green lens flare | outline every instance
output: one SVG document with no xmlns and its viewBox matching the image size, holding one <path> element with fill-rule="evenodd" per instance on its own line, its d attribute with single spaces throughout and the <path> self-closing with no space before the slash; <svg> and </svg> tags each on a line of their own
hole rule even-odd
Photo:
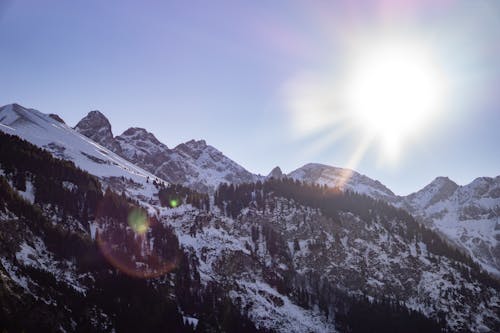
<svg viewBox="0 0 500 333">
<path fill-rule="evenodd" d="M 128 219 L 128 223 L 129 225 L 136 233 L 141 235 L 145 234 L 148 230 L 149 226 L 149 224 L 146 213 L 144 211 L 137 209 L 135 209 L 129 214 Z"/>
<path fill-rule="evenodd" d="M 171 199 L 169 203 L 171 208 L 177 208 L 175 207 L 179 206 L 179 200 L 175 199 Z"/>
</svg>

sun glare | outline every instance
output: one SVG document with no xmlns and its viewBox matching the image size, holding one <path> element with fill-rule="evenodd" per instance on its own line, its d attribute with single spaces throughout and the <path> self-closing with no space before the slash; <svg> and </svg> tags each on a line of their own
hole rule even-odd
<svg viewBox="0 0 500 333">
<path fill-rule="evenodd" d="M 345 83 L 345 101 L 347 110 L 357 124 L 379 141 L 387 158 L 396 158 L 403 142 L 411 136 L 418 135 L 433 116 L 441 109 L 443 98 L 443 80 L 431 57 L 425 49 L 403 43 L 391 42 L 381 44 L 361 50 L 353 61 Z"/>
</svg>

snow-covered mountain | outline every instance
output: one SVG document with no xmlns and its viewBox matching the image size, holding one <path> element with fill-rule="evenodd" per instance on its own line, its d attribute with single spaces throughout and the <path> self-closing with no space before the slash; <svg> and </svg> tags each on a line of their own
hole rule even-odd
<svg viewBox="0 0 500 333">
<path fill-rule="evenodd" d="M 203 140 L 192 140 L 181 144 L 171 149 L 157 139 L 153 134 L 142 128 L 133 127 L 128 129 L 120 135 L 113 138 L 110 123 L 104 115 L 97 111 L 92 111 L 77 124 L 75 129 L 84 135 L 105 146 L 121 156 L 145 169 L 161 178 L 173 183 L 180 184 L 204 192 L 213 192 L 220 183 L 235 183 L 252 182 L 262 178 L 249 172 L 215 148 L 209 145 Z"/>
<path fill-rule="evenodd" d="M 74 130 L 63 122 L 59 121 L 56 117 L 42 113 L 36 110 L 25 108 L 17 104 L 9 104 L 0 108 L 0 130 L 9 134 L 18 136 L 39 147 L 49 151 L 56 157 L 74 162 L 76 166 L 100 178 L 103 183 L 120 191 L 123 190 L 131 195 L 138 196 L 151 197 L 156 188 L 151 184 L 155 178 L 159 182 L 165 182 L 157 177 L 132 163 L 124 159 L 111 151 Z M 131 186 L 117 185 L 125 181 L 130 182 Z M 99 115 L 95 112 L 91 112 L 94 117 Z"/>
<path fill-rule="evenodd" d="M 494 178 L 484 177 L 478 178 L 469 184 L 463 186 L 459 186 L 446 177 L 439 177 L 421 190 L 400 199 L 400 206 L 406 209 L 426 223 L 443 234 L 481 264 L 483 268 L 497 276 L 500 276 L 500 175 Z"/>
<path fill-rule="evenodd" d="M 95 111 L 91 117 L 99 120 L 95 142 L 51 116 L 14 104 L 0 108 L 0 130 L 18 136 L 87 171 L 119 194 L 110 203 L 129 198 L 149 212 L 156 222 L 145 226 L 137 236 L 132 230 L 137 222 L 114 221 L 107 215 L 84 219 L 79 211 L 74 217 L 63 212 L 66 202 L 38 202 L 49 222 L 42 226 L 49 229 L 56 225 L 68 239 L 84 240 L 84 253 L 95 247 L 95 236 L 110 233 L 111 248 L 120 250 L 129 246 L 133 255 L 130 268 L 115 260 L 131 258 L 129 251 L 109 260 L 117 270 L 147 272 L 154 253 L 169 254 L 163 242 L 170 246 L 177 241 L 189 263 L 180 265 L 180 272 L 147 282 L 151 289 L 164 291 L 187 320 L 196 322 L 201 315 L 199 303 L 218 308 L 217 297 L 202 299 L 205 291 L 221 290 L 240 312 L 260 329 L 278 332 L 348 332 L 355 322 L 356 312 L 351 311 L 365 296 L 372 300 L 386 299 L 382 305 L 371 304 L 377 310 L 393 301 L 390 309 L 409 321 L 407 309 L 417 310 L 432 320 L 457 331 L 494 332 L 499 328 L 500 287 L 485 276 L 470 259 L 444 243 L 435 233 L 424 228 L 405 212 L 362 196 L 344 196 L 307 188 L 286 180 L 260 184 L 221 188 L 208 209 L 185 203 L 194 193 L 183 196 L 179 207 L 161 206 L 158 190 L 152 183 L 163 169 L 150 174 L 139 166 L 151 168 L 162 158 L 166 159 L 165 172 L 172 178 L 172 165 L 179 163 L 179 172 L 189 176 L 185 184 L 197 187 L 200 179 L 207 188 L 238 174 L 239 166 L 202 141 L 191 141 L 170 149 L 144 129 L 132 128 L 115 138 L 111 132 L 111 126 Z M 22 210 L 14 212 L 0 205 L 0 239 L 6 250 L 0 251 L 0 279 L 9 290 L 16 290 L 55 308 L 69 290 L 75 299 L 115 289 L 108 284 L 101 290 L 95 289 L 95 281 L 115 281 L 122 276 L 107 268 L 95 273 L 79 256 L 58 260 L 61 254 L 53 249 L 58 242 L 47 238 L 48 231 L 37 233 L 34 225 L 23 223 Z M 486 220 L 486 210 L 498 218 L 498 179 L 480 179 L 462 188 L 443 178 L 405 199 L 398 197 L 380 183 L 353 171 L 316 164 L 309 164 L 289 174 L 290 178 L 347 189 L 423 212 L 419 216 L 440 230 L 433 214 L 442 212 L 454 229 L 454 218 L 468 222 Z M 26 189 L 19 188 L 15 168 L 4 169 L 0 164 L 0 175 L 5 178 L 10 191 L 16 191 L 32 204 L 38 188 L 29 173 L 24 175 Z M 95 314 L 98 321 L 93 329 L 103 322 L 109 332 L 117 323 L 114 311 L 128 304 L 109 304 L 111 298 L 99 299 L 99 306 L 85 310 L 88 317 Z M 80 308 L 78 304 L 60 313 L 66 329 L 79 324 L 77 314 Z M 72 184 L 45 179 L 50 184 L 71 192 L 78 181 L 83 188 L 87 179 L 81 174 Z M 79 129 L 92 137 L 92 121 L 80 123 Z M 43 288 L 49 279 L 62 280 L 57 289 Z M 190 304 L 183 303 L 183 294 L 175 295 L 172 289 L 189 294 Z M 11 239 L 12 227 L 17 223 L 23 231 Z M 125 159 L 98 144 L 105 144 L 118 151 Z M 282 173 L 276 169 L 269 175 L 276 180 Z M 462 246 L 470 246 L 477 241 L 471 240 Z M 139 167 L 128 160 L 135 159 Z"/>
<path fill-rule="evenodd" d="M 395 194 L 381 183 L 357 172 L 349 169 L 341 168 L 315 163 L 309 163 L 289 173 L 288 176 L 294 179 L 308 183 L 323 185 L 326 185 L 330 187 L 337 187 L 342 189 L 367 195 L 376 199 L 392 201 L 395 196 Z"/>
<path fill-rule="evenodd" d="M 53 152 L 56 156 L 71 160 L 84 169 L 97 176 L 134 178 L 136 174 L 140 174 L 141 179 L 158 177 L 172 183 L 181 184 L 203 192 L 212 192 L 221 183 L 240 183 L 265 179 L 251 173 L 202 140 L 192 140 L 171 149 L 157 139 L 153 134 L 142 128 L 132 127 L 114 138 L 111 124 L 100 111 L 92 111 L 74 127 L 83 137 L 71 129 L 58 116 L 45 114 L 14 104 L 0 108 L 0 123 L 3 130 L 20 136 Z M 311 163 L 291 172 L 287 176 L 301 181 L 336 187 L 367 195 L 406 209 L 446 237 L 460 248 L 467 252 L 492 274 L 500 276 L 500 200 L 498 178 L 480 178 L 465 186 L 459 186 L 447 178 L 439 177 L 421 190 L 405 197 L 397 196 L 380 182 L 351 170 L 319 164 Z M 278 166 L 267 177 L 280 178 L 284 176 Z"/>
<path fill-rule="evenodd" d="M 398 207 L 404 208 L 417 217 L 427 225 L 440 233 L 461 249 L 471 255 L 485 270 L 500 277 L 500 176 L 494 178 L 482 177 L 465 186 L 460 186 L 446 177 L 439 177 L 419 191 L 407 196 L 397 196 L 386 187 L 377 181 L 351 170 L 311 163 L 304 166 L 288 174 L 291 178 L 311 183 L 336 187 L 367 195 L 373 198 L 383 200 Z"/>
</svg>

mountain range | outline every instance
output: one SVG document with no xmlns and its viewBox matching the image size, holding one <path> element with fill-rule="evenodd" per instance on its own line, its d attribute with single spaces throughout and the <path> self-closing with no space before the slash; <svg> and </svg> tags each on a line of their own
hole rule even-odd
<svg viewBox="0 0 500 333">
<path fill-rule="evenodd" d="M 385 201 L 408 210 L 431 227 L 438 231 L 474 258 L 487 270 L 500 277 L 500 225 L 498 217 L 500 213 L 500 176 L 494 178 L 482 177 L 465 186 L 459 186 L 447 178 L 439 177 L 422 189 L 405 197 L 397 196 L 380 182 L 351 170 L 313 163 L 309 163 L 291 172 L 286 176 L 300 181 L 333 187 L 339 187 Z M 200 191 L 213 193 L 218 185 L 224 182 L 238 184 L 263 180 L 262 176 L 251 173 L 216 149 L 202 141 L 189 141 L 170 149 L 152 134 L 141 128 L 130 128 L 117 137 L 113 137 L 111 125 L 106 117 L 98 111 L 92 111 L 75 126 L 75 130 L 146 170 L 171 183 L 181 184 Z M 276 177 L 283 176 L 278 166 L 268 175 Z"/>
<path fill-rule="evenodd" d="M 349 297 L 389 298 L 397 304 L 420 313 L 452 331 L 495 332 L 499 327 L 500 290 L 484 271 L 496 277 L 500 276 L 500 178 L 481 177 L 462 187 L 445 177 L 439 177 L 422 189 L 407 196 L 398 196 L 380 182 L 352 170 L 311 163 L 284 175 L 278 166 L 267 177 L 253 174 L 202 140 L 192 140 L 170 148 L 145 129 L 133 127 L 114 137 L 109 120 L 100 111 L 92 111 L 72 128 L 57 115 L 47 114 L 15 104 L 0 107 L 0 128 L 2 132 L 19 137 L 96 177 L 102 186 L 133 200 L 173 232 L 198 277 L 187 278 L 206 292 L 212 284 L 224 290 L 231 304 L 258 329 L 282 332 L 324 331 L 353 331 L 350 313 L 341 309 L 354 307 Z M 90 279 L 79 278 L 77 269 L 54 259 L 58 255 L 50 253 L 45 237 L 30 235 L 20 241 L 14 256 L 2 256 L 2 281 L 11 288 L 16 285 L 39 300 L 41 295 L 29 288 L 29 281 L 40 284 L 40 278 L 28 272 L 28 266 L 59 276 L 66 274 L 65 283 L 88 293 L 92 288 L 91 280 L 100 281 L 100 275 L 89 273 Z M 35 171 L 28 171 L 21 186 L 16 185 L 16 171 L 8 172 L 1 161 L 3 175 L 11 188 L 29 203 L 39 205 L 47 218 L 57 215 L 56 203 L 50 204 L 39 199 Z M 97 216 L 88 224 L 76 215 L 58 222 L 81 237 L 92 240 L 112 229 Z M 199 307 L 187 306 L 177 299 L 177 304 L 185 323 L 212 322 Z M 115 324 L 106 305 L 95 310 L 106 325 L 99 328 L 104 331 Z M 155 238 L 151 236 L 150 242 L 139 242 L 142 255 L 154 252 Z M 170 205 L 172 193 L 188 193 L 183 197 L 186 205 Z M 174 283 L 169 275 L 163 280 L 154 280 L 155 289 Z M 6 210 L 3 214 L 11 220 L 20 218 L 19 213 Z M 209 195 L 210 209 L 199 203 L 205 192 Z M 64 188 L 74 188 L 76 180 L 63 180 Z M 55 269 L 57 263 L 67 266 L 67 274 Z M 72 314 L 63 314 L 70 319 L 63 327 L 71 327 Z M 137 261 L 135 270 L 148 265 Z M 181 190 L 168 184 L 179 184 L 187 189 Z M 56 291 L 45 297 L 55 299 Z M 395 304 L 391 311 L 399 311 Z"/>
</svg>

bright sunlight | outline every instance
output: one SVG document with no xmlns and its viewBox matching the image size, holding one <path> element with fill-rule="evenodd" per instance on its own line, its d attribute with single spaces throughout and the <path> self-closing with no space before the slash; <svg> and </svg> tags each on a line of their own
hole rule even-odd
<svg viewBox="0 0 500 333">
<path fill-rule="evenodd" d="M 344 95 L 347 109 L 353 120 L 375 139 L 380 142 L 382 150 L 386 158 L 394 159 L 398 157 L 399 152 L 405 140 L 412 136 L 419 135 L 434 115 L 441 109 L 444 98 L 444 83 L 441 75 L 430 54 L 424 48 L 402 42 L 389 41 L 370 46 L 359 51 L 359 56 L 354 57 L 352 65 L 347 76 Z"/>
</svg>

